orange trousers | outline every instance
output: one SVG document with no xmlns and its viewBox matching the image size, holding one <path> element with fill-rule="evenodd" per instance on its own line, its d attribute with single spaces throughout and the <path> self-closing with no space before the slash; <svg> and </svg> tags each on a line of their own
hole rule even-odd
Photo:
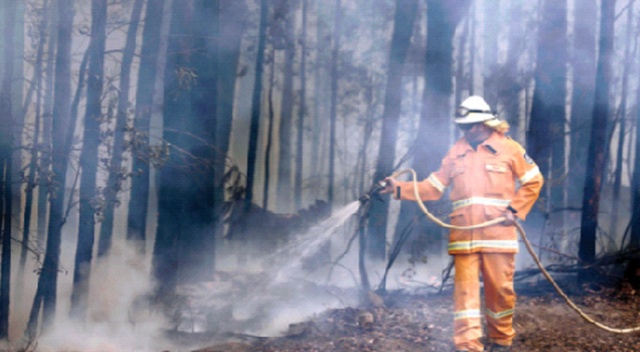
<svg viewBox="0 0 640 352">
<path fill-rule="evenodd" d="M 503 345 L 510 345 L 515 335 L 512 322 L 516 299 L 516 295 L 513 286 L 513 278 L 515 270 L 515 253 L 472 253 L 454 255 L 455 270 L 454 295 L 454 343 L 457 350 L 482 351 L 483 347 L 481 340 L 482 335 L 480 289 L 480 273 L 484 282 L 485 312 L 488 335 L 493 342 Z"/>
</svg>

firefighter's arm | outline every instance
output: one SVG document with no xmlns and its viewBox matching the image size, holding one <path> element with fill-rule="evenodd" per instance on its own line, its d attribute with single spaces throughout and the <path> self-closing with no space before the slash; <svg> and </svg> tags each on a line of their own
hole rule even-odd
<svg viewBox="0 0 640 352">
<path fill-rule="evenodd" d="M 525 220 L 527 215 L 537 200 L 544 182 L 543 177 L 538 167 L 535 163 L 526 153 L 522 147 L 513 157 L 513 164 L 514 170 L 520 184 L 520 186 L 515 195 L 509 207 L 509 209 L 520 219 Z"/>
<path fill-rule="evenodd" d="M 417 188 L 420 200 L 424 201 L 440 199 L 445 189 L 449 184 L 449 166 L 450 164 L 445 157 L 439 170 L 430 174 L 430 176 L 414 184 Z M 389 178 L 386 180 L 388 184 L 387 193 L 393 193 L 394 199 L 405 200 L 416 200 L 413 181 L 399 181 Z"/>
</svg>

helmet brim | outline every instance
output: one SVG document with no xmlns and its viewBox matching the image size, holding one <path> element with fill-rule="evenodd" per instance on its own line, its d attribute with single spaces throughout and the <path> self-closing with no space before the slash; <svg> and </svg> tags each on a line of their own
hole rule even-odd
<svg viewBox="0 0 640 352">
<path fill-rule="evenodd" d="M 457 124 L 468 124 L 482 122 L 487 121 L 493 119 L 495 119 L 495 115 L 487 113 L 469 113 L 468 115 L 461 117 L 456 117 L 453 121 Z"/>
</svg>

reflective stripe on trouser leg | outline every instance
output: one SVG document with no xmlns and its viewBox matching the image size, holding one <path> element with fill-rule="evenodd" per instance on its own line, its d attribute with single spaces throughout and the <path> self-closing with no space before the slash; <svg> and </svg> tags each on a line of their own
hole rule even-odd
<svg viewBox="0 0 640 352">
<path fill-rule="evenodd" d="M 480 254 L 475 253 L 471 254 L 458 254 L 454 256 L 455 269 L 454 286 L 454 343 L 457 350 L 480 351 L 484 350 L 480 339 L 482 335 L 480 305 L 480 293 L 479 274 L 481 263 Z"/>
<path fill-rule="evenodd" d="M 515 269 L 515 255 L 510 253 L 485 253 L 482 257 L 485 303 L 488 333 L 490 338 L 497 343 L 510 346 L 515 334 L 512 324 L 516 300 L 516 296 L 513 285 L 513 280 Z"/>
</svg>

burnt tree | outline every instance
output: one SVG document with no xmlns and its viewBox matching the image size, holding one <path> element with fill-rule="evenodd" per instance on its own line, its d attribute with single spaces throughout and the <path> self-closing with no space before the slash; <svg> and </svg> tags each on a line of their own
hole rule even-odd
<svg viewBox="0 0 640 352">
<path fill-rule="evenodd" d="M 38 332 L 38 324 L 40 315 L 42 311 L 42 331 L 51 328 L 56 311 L 57 286 L 61 244 L 61 230 L 66 220 L 64 208 L 64 204 L 66 185 L 66 170 L 70 147 L 67 142 L 67 137 L 70 114 L 71 66 L 71 59 L 72 27 L 74 15 L 72 0 L 58 0 L 57 4 L 58 14 L 55 68 L 55 79 L 53 103 L 52 140 L 52 168 L 53 178 L 49 198 L 49 218 L 47 228 L 47 235 L 44 259 L 27 325 L 26 334 L 28 338 L 34 339 Z"/>
<path fill-rule="evenodd" d="M 167 160 L 160 170 L 158 210 L 158 224 L 153 256 L 153 267 L 155 278 L 159 281 L 158 293 L 162 295 L 172 293 L 176 285 L 183 282 L 206 279 L 213 268 L 214 250 L 213 212 L 214 176 L 213 172 L 217 160 L 222 158 L 215 150 L 217 78 L 217 33 L 220 4 L 216 1 L 195 0 L 174 2 L 172 15 L 164 94 L 164 137 L 171 149 Z"/>
<path fill-rule="evenodd" d="M 593 102 L 595 91 L 596 59 L 597 18 L 598 10 L 596 0 L 583 0 L 575 2 L 575 11 L 573 52 L 570 62 L 573 68 L 573 86 L 571 102 L 570 133 L 570 151 L 568 163 L 568 177 L 573 181 L 567 185 L 567 198 L 569 207 L 581 208 L 584 189 L 584 175 L 586 174 L 587 150 L 584 146 L 588 145 L 591 128 L 591 118 L 593 114 Z"/>
<path fill-rule="evenodd" d="M 585 185 L 583 198 L 579 250 L 579 258 L 587 264 L 596 259 L 596 243 L 598 223 L 598 214 L 600 199 L 600 194 L 605 165 L 606 135 L 609 106 L 609 83 L 611 79 L 611 66 L 613 51 L 615 8 L 615 0 L 601 2 L 601 17 L 599 43 L 599 52 L 597 64 L 595 94 L 595 99 L 587 158 Z"/>
<path fill-rule="evenodd" d="M 450 144 L 449 131 L 453 118 L 449 101 L 453 93 L 453 40 L 456 28 L 468 10 L 471 1 L 465 0 L 448 1 L 442 0 L 428 0 L 427 5 L 427 41 L 425 63 L 425 86 L 422 98 L 422 107 L 413 156 L 413 167 L 419 177 L 427 177 L 429 173 L 437 170 Z M 415 205 L 410 202 L 403 202 L 394 236 L 398 237 L 409 222 L 417 216 L 423 216 Z M 442 237 L 440 227 L 429 221 L 422 221 L 418 226 L 414 226 L 414 234 L 425 235 L 428 240 L 438 242 Z"/>
<path fill-rule="evenodd" d="M 92 0 L 91 13 L 91 37 L 88 49 L 90 53 L 87 87 L 87 105 L 84 118 L 84 125 L 80 163 L 81 172 L 79 196 L 79 210 L 78 241 L 74 263 L 73 286 L 71 298 L 71 316 L 81 320 L 85 318 L 88 302 L 88 296 L 92 254 L 95 237 L 96 211 L 101 211 L 96 200 L 100 197 L 96 184 L 96 178 L 98 170 L 98 148 L 100 144 L 100 126 L 102 118 L 102 111 L 101 100 L 104 77 L 103 73 L 104 65 L 107 12 L 107 0 Z"/>
<path fill-rule="evenodd" d="M 397 0 L 396 5 L 393 34 L 392 38 L 386 89 L 385 94 L 381 140 L 379 145 L 377 161 L 374 176 L 376 182 L 393 173 L 398 126 L 401 113 L 403 70 L 414 27 L 418 4 L 417 0 Z M 383 260 L 386 256 L 386 235 L 388 202 L 372 202 L 369 211 L 369 220 L 367 228 L 367 233 L 369 237 L 368 245 L 369 253 L 374 258 Z"/>
<path fill-rule="evenodd" d="M 550 209 L 545 209 L 550 212 L 563 206 L 564 187 L 561 181 L 564 171 L 565 125 L 566 73 L 567 41 L 566 37 L 567 17 L 567 5 L 566 0 L 545 0 L 543 3 L 541 23 L 539 27 L 537 42 L 538 49 L 535 76 L 535 84 L 529 129 L 527 137 L 527 151 L 539 166 L 541 174 L 551 182 L 545 182 L 545 188 L 540 195 L 546 199 Z"/>
<path fill-rule="evenodd" d="M 12 201 L 13 197 L 12 182 L 12 161 L 13 139 L 11 133 L 11 128 L 13 124 L 12 87 L 14 76 L 14 53 L 13 48 L 15 23 L 15 18 L 10 15 L 4 17 L 4 39 L 3 62 L 4 60 L 2 82 L 0 86 L 0 191 L 0 225 L 2 240 L 0 279 L 0 339 L 7 339 L 9 331 L 11 267 L 11 243 L 13 206 Z M 9 0 L 5 5 L 6 14 L 13 14 L 17 4 L 17 0 Z"/>
<path fill-rule="evenodd" d="M 118 198 L 119 194 L 122 190 L 122 184 L 128 173 L 123 168 L 123 154 L 125 150 L 125 133 L 128 129 L 127 122 L 128 117 L 131 67 L 135 52 L 137 33 L 144 1 L 142 0 L 135 0 L 130 18 L 129 26 L 122 56 L 120 72 L 120 80 L 115 124 L 113 132 L 113 144 L 111 150 L 111 159 L 108 168 L 108 172 L 104 194 L 104 203 L 103 218 L 100 229 L 100 233 L 98 245 L 98 256 L 103 256 L 107 254 L 111 246 L 112 242 L 115 209 L 119 202 Z"/>
<path fill-rule="evenodd" d="M 327 199 L 330 206 L 333 206 L 334 196 L 335 162 L 336 144 L 336 127 L 338 115 L 338 102 L 339 76 L 339 55 L 341 44 L 341 40 L 340 36 L 342 27 L 342 9 L 341 0 L 335 0 L 334 17 L 335 21 L 334 25 L 333 40 L 331 50 L 330 75 L 330 100 L 329 123 L 329 167 L 328 182 Z"/>
<path fill-rule="evenodd" d="M 285 56 L 284 65 L 281 110 L 279 125 L 279 150 L 277 180 L 277 207 L 282 210 L 290 211 L 292 188 L 292 137 L 294 94 L 293 88 L 294 82 L 294 62 L 296 49 L 294 33 L 294 6 L 292 1 L 288 0 L 278 0 L 274 10 L 274 20 L 272 34 L 272 39 L 274 48 L 283 50 Z"/>
</svg>

